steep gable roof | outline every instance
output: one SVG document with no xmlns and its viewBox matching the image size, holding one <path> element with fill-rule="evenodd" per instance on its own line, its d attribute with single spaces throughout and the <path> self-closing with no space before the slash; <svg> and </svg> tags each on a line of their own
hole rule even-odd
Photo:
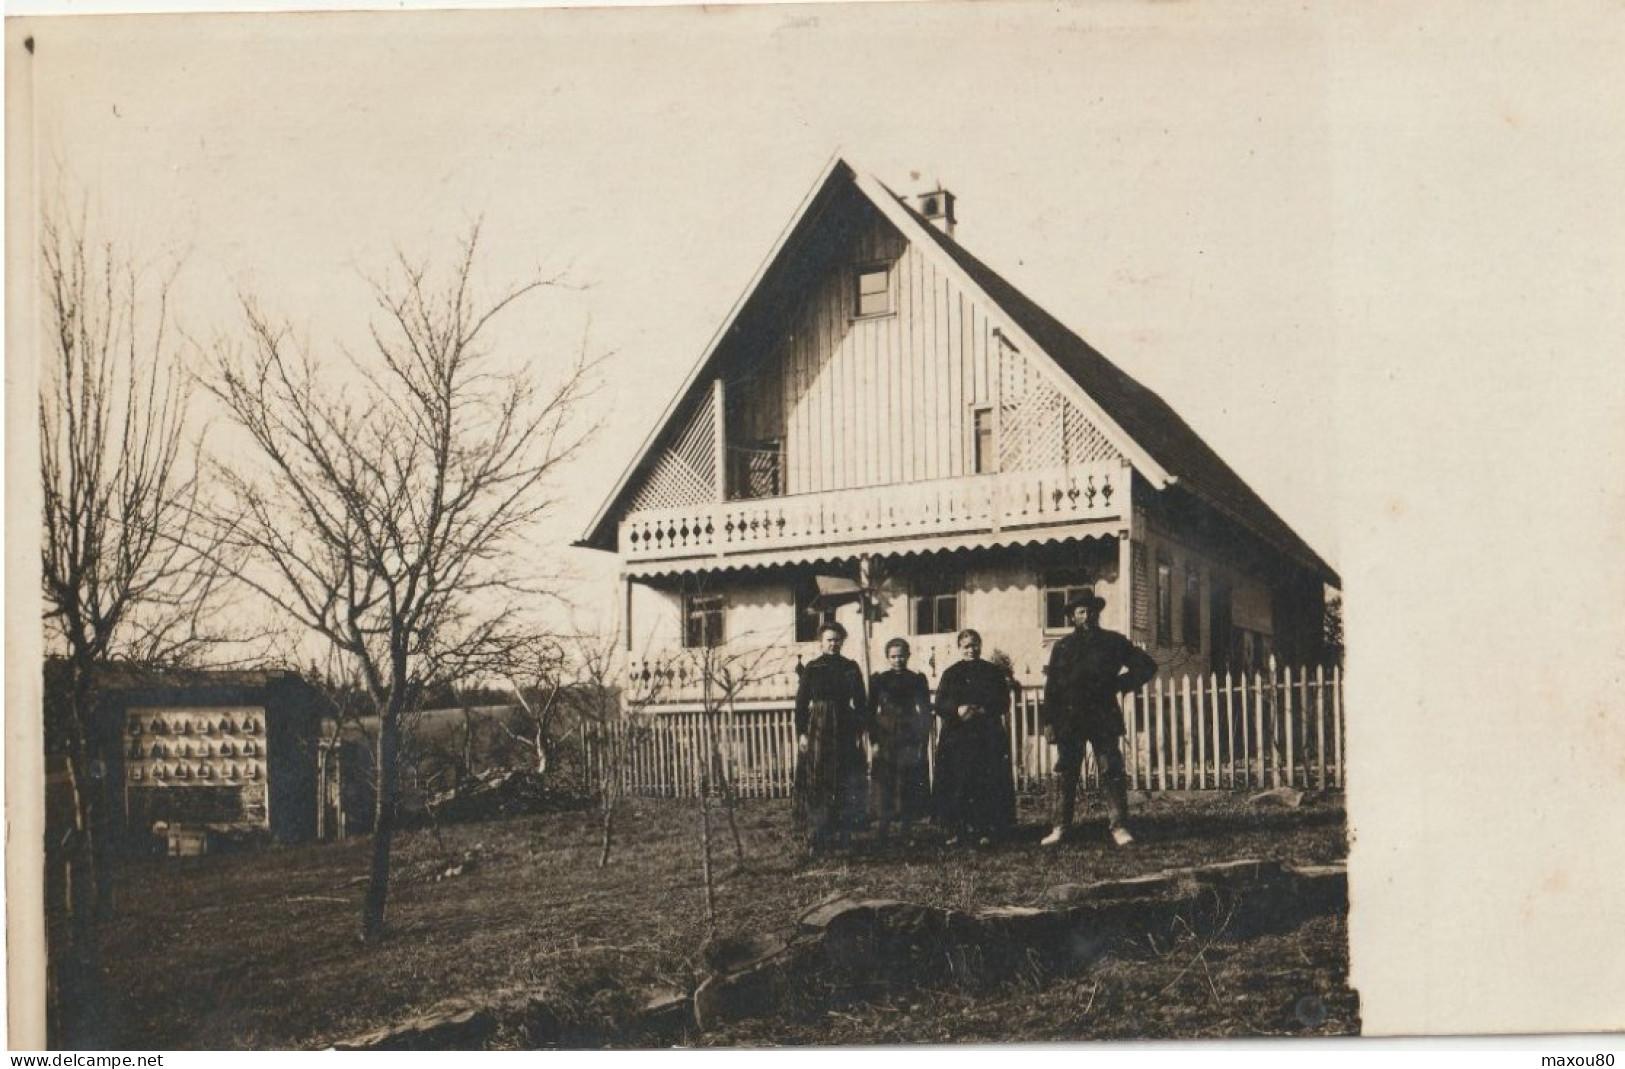
<svg viewBox="0 0 1625 1069">
<path fill-rule="evenodd" d="M 1012 317 L 1049 357 L 1112 417 L 1119 427 L 1155 458 L 1168 476 L 1205 503 L 1320 575 L 1321 580 L 1337 585 L 1337 575 L 1160 396 L 1134 379 L 958 244 L 916 214 L 922 231 L 973 279 L 1004 312 Z"/>
<path fill-rule="evenodd" d="M 717 363 L 725 343 L 758 300 L 776 304 L 785 299 L 783 293 L 765 293 L 804 276 L 787 261 L 831 210 L 839 207 L 845 190 L 855 190 L 891 221 L 911 243 L 946 266 L 972 290 L 984 296 L 990 313 L 1006 316 L 1017 345 L 1046 355 L 1065 394 L 1099 422 L 1102 430 L 1156 489 L 1178 486 L 1328 582 L 1336 585 L 1338 575 L 1239 477 L 1163 399 L 1123 371 L 875 179 L 855 172 L 844 160 L 833 159 L 752 282 L 590 526 L 581 544 L 598 548 L 613 547 L 613 518 L 638 474 L 649 465 L 679 410 L 692 399 L 705 376 Z"/>
</svg>

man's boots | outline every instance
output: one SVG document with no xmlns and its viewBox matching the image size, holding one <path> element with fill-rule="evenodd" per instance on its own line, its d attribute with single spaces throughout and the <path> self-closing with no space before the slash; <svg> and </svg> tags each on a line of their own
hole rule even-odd
<svg viewBox="0 0 1625 1069">
<path fill-rule="evenodd" d="M 1078 773 L 1062 771 L 1058 776 L 1059 783 L 1053 813 L 1053 829 L 1040 843 L 1045 846 L 1057 845 L 1062 841 L 1073 819 L 1079 783 Z"/>
<path fill-rule="evenodd" d="M 1134 840 L 1127 828 L 1128 811 L 1127 788 L 1126 778 L 1121 776 L 1107 778 L 1103 784 L 1109 810 L 1111 835 L 1115 843 L 1120 846 L 1130 845 Z"/>
</svg>

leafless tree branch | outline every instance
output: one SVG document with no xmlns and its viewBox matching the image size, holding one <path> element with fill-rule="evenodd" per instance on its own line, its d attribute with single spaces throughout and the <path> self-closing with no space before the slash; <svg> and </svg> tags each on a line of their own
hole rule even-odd
<svg viewBox="0 0 1625 1069">
<path fill-rule="evenodd" d="M 514 649 L 517 600 L 536 589 L 518 552 L 523 537 L 554 503 L 546 488 L 594 429 L 582 423 L 580 406 L 596 380 L 597 361 L 580 354 L 546 390 L 536 384 L 533 370 L 499 362 L 489 343 L 489 327 L 501 313 L 554 280 L 527 279 L 482 302 L 475 283 L 480 231 L 475 224 L 444 275 L 399 253 L 393 274 L 371 284 L 378 314 L 370 326 L 370 350 L 327 361 L 296 343 L 291 330 L 244 296 L 242 337 L 217 344 L 206 387 L 253 443 L 259 463 L 252 468 L 221 465 L 212 473 L 230 501 L 219 522 L 222 543 L 254 563 L 244 580 L 288 618 L 332 644 L 355 670 L 379 716 L 378 798 L 372 878 L 362 923 L 365 937 L 381 935 L 387 894 L 388 854 L 398 792 L 402 719 L 430 689 L 491 671 Z"/>
</svg>

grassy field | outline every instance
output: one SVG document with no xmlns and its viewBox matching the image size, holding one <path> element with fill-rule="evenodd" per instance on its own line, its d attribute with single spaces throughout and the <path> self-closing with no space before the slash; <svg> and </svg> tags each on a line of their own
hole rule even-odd
<svg viewBox="0 0 1625 1069">
<path fill-rule="evenodd" d="M 623 1045 L 628 1017 L 658 991 L 690 991 L 703 972 L 699 951 L 707 936 L 695 802 L 633 800 L 622 807 L 611 865 L 599 869 L 596 812 L 555 812 L 409 832 L 399 837 L 387 939 L 365 947 L 357 939 L 368 840 L 184 859 L 131 861 L 121 872 L 119 915 L 107 934 L 104 1014 L 78 1046 L 173 1049 L 319 1047 L 403 1019 L 451 998 L 539 992 L 562 1013 L 568 1046 Z M 798 1019 L 742 1022 L 699 1037 L 707 1045 L 1051 1040 L 1349 1034 L 1358 1031 L 1358 1005 L 1348 986 L 1344 917 L 1319 917 L 1286 934 L 1234 942 L 1221 933 L 1119 947 L 1088 973 L 975 993 L 927 989 L 887 1003 L 840 1007 Z M 1236 796 L 1213 793 L 1148 799 L 1135 807 L 1140 843 L 1128 851 L 1109 848 L 1099 819 L 1061 849 L 1040 851 L 1041 814 L 1024 808 L 1024 839 L 987 850 L 948 849 L 928 840 L 881 849 L 862 842 L 844 856 L 808 858 L 791 833 L 787 802 L 743 802 L 739 814 L 746 864 L 736 865 L 724 824 L 715 848 L 719 933 L 782 930 L 800 910 L 838 891 L 959 908 L 1035 904 L 1047 887 L 1244 857 L 1320 863 L 1346 857 L 1344 814 L 1336 794 L 1295 810 L 1252 808 Z"/>
</svg>

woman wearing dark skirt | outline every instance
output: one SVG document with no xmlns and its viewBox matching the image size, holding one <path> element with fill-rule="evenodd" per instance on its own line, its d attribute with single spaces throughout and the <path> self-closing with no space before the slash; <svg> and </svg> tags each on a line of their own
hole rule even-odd
<svg viewBox="0 0 1625 1069">
<path fill-rule="evenodd" d="M 930 787 L 927 758 L 932 722 L 932 711 L 927 681 L 923 674 L 907 669 L 911 649 L 905 639 L 893 638 L 884 649 L 891 669 L 872 675 L 869 682 L 873 751 L 871 782 L 879 837 L 885 839 L 894 820 L 906 825 L 928 816 Z"/>
<path fill-rule="evenodd" d="M 933 707 L 942 724 L 937 753 L 935 794 L 939 816 L 953 837 L 949 842 L 965 841 L 988 845 L 1015 825 L 1015 797 L 1006 722 L 1011 696 L 1010 681 L 1005 671 L 981 658 L 981 636 L 973 630 L 964 630 L 957 637 L 962 659 L 943 671 Z"/>
<path fill-rule="evenodd" d="M 838 835 L 844 845 L 851 831 L 862 826 L 865 820 L 867 763 L 863 740 L 870 724 L 861 671 L 854 662 L 839 655 L 847 632 L 839 624 L 827 623 L 819 632 L 823 654 L 803 667 L 795 704 L 798 759 L 796 773 L 797 809 L 813 851 L 826 847 L 831 837 Z"/>
</svg>

